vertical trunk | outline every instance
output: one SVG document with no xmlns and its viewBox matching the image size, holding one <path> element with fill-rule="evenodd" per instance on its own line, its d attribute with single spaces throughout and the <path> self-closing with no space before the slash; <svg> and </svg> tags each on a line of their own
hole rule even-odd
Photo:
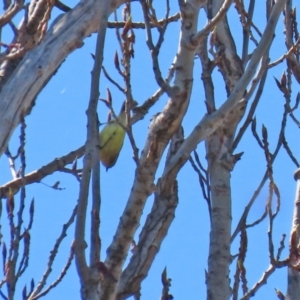
<svg viewBox="0 0 300 300">
<path fill-rule="evenodd" d="M 100 288 L 99 281 L 97 282 L 91 281 L 88 283 L 80 285 L 82 286 L 81 291 L 81 299 L 88 300 L 99 300 L 100 298 Z"/>
<path fill-rule="evenodd" d="M 295 300 L 299 299 L 300 291 L 300 275 L 298 271 L 290 268 L 288 268 L 288 279 L 287 294 L 285 298 L 285 300 Z M 299 224 L 300 216 L 300 169 L 298 169 L 295 173 L 295 179 L 297 182 L 295 199 L 294 204 L 294 212 L 292 226 L 292 233 Z M 297 238 L 298 240 L 298 244 L 299 242 L 299 232 Z"/>
<path fill-rule="evenodd" d="M 211 201 L 211 226 L 209 252 L 208 264 L 207 287 L 207 300 L 228 300 L 230 297 L 229 267 L 231 259 L 230 252 L 231 218 L 231 197 L 230 176 L 230 172 L 224 165 L 220 152 L 222 137 L 220 133 L 216 133 L 207 140 L 208 168 L 210 175 Z"/>
</svg>

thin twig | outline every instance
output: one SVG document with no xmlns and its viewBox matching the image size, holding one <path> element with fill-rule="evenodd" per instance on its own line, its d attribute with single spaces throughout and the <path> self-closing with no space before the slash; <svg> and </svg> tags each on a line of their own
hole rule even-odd
<svg viewBox="0 0 300 300">
<path fill-rule="evenodd" d="M 297 39 L 297 40 L 287 52 L 278 59 L 276 61 L 269 63 L 268 68 L 271 68 L 276 66 L 281 63 L 285 60 L 290 57 L 291 53 L 292 55 L 298 47 L 300 42 L 300 38 Z"/>
<path fill-rule="evenodd" d="M 74 249 L 73 244 L 70 251 L 70 254 L 65 265 L 62 270 L 61 273 L 57 279 L 51 284 L 42 292 L 35 296 L 34 297 L 30 296 L 28 300 L 35 300 L 44 296 L 48 293 L 54 288 L 62 281 L 68 270 L 71 265 L 72 261 L 74 257 Z"/>
<path fill-rule="evenodd" d="M 76 216 L 77 210 L 77 205 L 76 205 L 73 210 L 71 215 L 69 219 L 63 226 L 61 233 L 55 243 L 53 248 L 50 252 L 49 256 L 46 270 L 37 286 L 33 292 L 31 294 L 28 300 L 36 299 L 35 298 L 36 296 L 40 294 L 42 290 L 45 285 L 48 278 L 52 270 L 52 267 L 57 254 L 60 246 L 65 237 L 66 237 L 68 228 L 73 224 Z M 73 252 L 73 248 L 72 246 L 71 253 Z"/>
<path fill-rule="evenodd" d="M 151 28 L 155 28 L 163 26 L 165 23 L 178 22 L 176 21 L 180 20 L 180 13 L 176 13 L 175 15 L 169 16 L 167 20 L 165 18 L 160 20 L 155 20 L 157 21 L 153 22 L 150 21 L 150 26 Z M 116 21 L 112 22 L 108 22 L 108 28 L 112 28 L 119 29 L 124 28 L 126 22 L 119 21 Z M 137 29 L 145 29 L 146 27 L 145 23 L 143 22 L 132 22 L 132 28 Z"/>
<path fill-rule="evenodd" d="M 9 182 L 4 185 L 0 187 L 0 198 L 4 198 L 12 191 L 17 192 L 22 186 L 22 184 L 28 185 L 34 183 L 39 182 L 45 177 L 57 171 L 64 171 L 64 167 L 69 164 L 75 161 L 76 159 L 81 157 L 84 153 L 85 147 L 81 145 L 81 147 L 71 152 L 64 156 L 55 159 L 46 165 L 37 170 L 30 173 L 24 176 L 24 178 L 18 178 Z"/>
</svg>

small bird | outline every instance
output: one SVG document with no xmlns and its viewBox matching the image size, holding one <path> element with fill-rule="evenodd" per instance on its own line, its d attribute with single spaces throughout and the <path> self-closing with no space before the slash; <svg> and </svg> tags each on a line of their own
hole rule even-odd
<svg viewBox="0 0 300 300">
<path fill-rule="evenodd" d="M 118 123 L 116 119 L 109 121 L 101 131 L 99 135 L 100 141 L 100 160 L 106 168 L 106 172 L 110 168 L 114 166 L 118 158 L 120 152 L 122 148 L 125 136 L 125 132 L 124 128 L 120 124 L 127 126 L 125 108 L 125 102 L 124 102 L 118 116 Z"/>
</svg>

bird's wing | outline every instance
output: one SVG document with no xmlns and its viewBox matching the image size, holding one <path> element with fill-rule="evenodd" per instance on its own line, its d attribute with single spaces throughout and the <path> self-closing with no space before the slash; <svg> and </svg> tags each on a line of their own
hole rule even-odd
<svg viewBox="0 0 300 300">
<path fill-rule="evenodd" d="M 100 150 L 102 149 L 113 139 L 116 134 L 118 128 L 116 126 L 112 132 L 111 130 L 111 133 L 106 140 L 103 140 L 103 135 L 102 137 L 102 141 L 100 138 Z"/>
</svg>

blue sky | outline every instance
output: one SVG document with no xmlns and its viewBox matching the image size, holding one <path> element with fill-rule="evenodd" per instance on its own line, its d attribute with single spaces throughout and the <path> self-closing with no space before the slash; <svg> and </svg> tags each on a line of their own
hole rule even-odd
<svg viewBox="0 0 300 300">
<path fill-rule="evenodd" d="M 88 102 L 92 66 L 93 62 L 90 53 L 94 53 L 96 34 L 85 40 L 85 45 L 70 55 L 50 82 L 38 97 L 34 109 L 26 119 L 27 129 L 26 143 L 27 173 L 35 170 L 57 157 L 64 155 L 84 144 L 86 133 L 86 110 Z M 172 280 L 171 292 L 176 299 L 206 298 L 205 273 L 207 261 L 209 230 L 209 219 L 206 202 L 203 200 L 197 176 L 188 162 L 179 173 L 179 204 L 174 221 L 147 278 L 142 285 L 142 299 L 159 299 L 162 287 L 160 278 L 165 265 Z M 26 188 L 28 210 L 30 201 L 34 197 L 36 208 L 32 233 L 30 263 L 27 271 L 18 284 L 18 293 L 33 277 L 37 284 L 45 270 L 49 253 L 61 230 L 63 224 L 67 221 L 78 199 L 78 185 L 75 177 L 62 173 L 57 173 L 44 179 L 44 183 L 52 185 L 59 180 L 64 190 L 60 191 L 54 190 L 40 183 L 31 185 Z M 107 172 L 101 168 L 101 187 L 102 197 L 101 220 L 102 255 L 101 260 L 105 260 L 105 252 L 111 241 L 128 197 L 133 182 L 135 166 L 129 141 L 126 137 L 123 149 L 115 166 Z M 232 174 L 233 216 L 233 230 L 245 206 L 257 187 L 265 171 L 266 162 L 263 155 L 249 130 L 235 152 L 245 152 Z M 276 248 L 283 233 L 289 234 L 291 225 L 295 183 L 292 176 L 295 167 L 282 149 L 275 164 L 275 180 L 279 187 L 282 199 L 281 212 L 275 222 L 275 230 L 274 239 Z M 259 133 L 262 123 L 269 129 L 271 150 L 276 144 L 284 102 L 271 75 L 279 79 L 286 66 L 283 64 L 271 71 L 257 113 L 257 127 Z M 133 67 L 132 76 L 134 98 L 140 104 L 154 93 L 157 87 L 152 75 L 150 56 L 145 44 L 145 34 L 143 30 L 136 30 L 135 58 L 132 62 Z M 259 279 L 268 266 L 267 237 L 268 224 L 266 220 L 260 226 L 249 230 L 249 250 L 246 262 L 249 288 Z M 202 117 L 205 109 L 199 61 L 195 59 L 195 69 L 194 88 L 189 109 L 183 122 L 186 137 Z M 44 299 L 63 299 L 67 295 L 69 299 L 79 299 L 79 280 L 73 263 L 63 282 L 48 295 Z M 180 23 L 170 25 L 160 56 L 162 73 L 166 75 L 178 47 L 179 29 Z M 162 109 L 167 100 L 164 95 L 157 104 L 143 120 L 134 125 L 133 130 L 138 148 L 143 149 L 151 117 Z M 270 298 L 275 299 L 274 287 L 286 291 L 286 269 L 278 270 L 257 294 L 257 299 Z M 122 84 L 122 79 L 118 77 L 113 64 L 114 52 L 119 50 L 114 30 L 108 30 L 106 43 L 104 65 L 114 79 Z M 58 255 L 48 285 L 57 278 L 66 261 L 74 234 L 74 225 L 69 230 Z M 277 59 L 285 52 L 283 38 L 283 24 L 281 16 L 271 53 L 271 60 Z M 110 83 L 102 76 L 100 86 L 101 97 L 105 97 L 107 87 L 111 88 L 114 107 L 118 110 L 124 100 L 123 95 L 112 87 Z M 268 194 L 267 185 L 258 197 L 250 216 L 251 221 L 260 217 L 264 210 Z M 288 141 L 296 156 L 299 157 L 298 142 L 296 134 L 296 125 L 289 121 L 288 130 Z M 215 86 L 216 97 L 218 106 L 226 99 L 225 87 L 216 69 L 215 76 L 219 78 Z M 4 155 L 0 160 L 0 185 L 11 179 L 7 160 Z M 140 3 L 132 3 L 133 21 L 141 20 Z M 1 224 L 4 238 L 8 244 L 7 218 L 3 212 Z M 10 141 L 10 148 L 13 153 L 18 147 L 19 128 Z M 107 115 L 107 108 L 100 102 L 98 110 L 100 119 L 103 123 Z M 264 11 L 258 11 L 257 25 L 263 30 L 265 22 Z M 153 200 L 151 196 L 147 202 L 141 225 L 150 211 Z M 201 143 L 197 149 L 203 163 L 205 163 L 204 147 Z M 237 45 L 242 35 L 238 26 L 233 26 L 233 35 L 237 34 Z M 239 20 L 231 8 L 230 21 L 234 23 Z M 162 173 L 164 164 L 163 159 L 156 176 L 156 181 Z M 238 238 L 232 247 L 232 255 L 238 250 Z M 154 2 L 159 11 L 163 12 L 163 5 Z M 178 4 L 172 4 L 174 13 Z M 298 91 L 295 86 L 293 100 Z M 283 257 L 287 254 L 288 244 L 286 248 Z M 142 227 L 136 233 L 136 240 Z M 10 37 L 4 33 L 3 39 Z M 199 25 L 204 23 L 200 17 Z M 64 2 L 71 6 L 71 1 Z"/>
</svg>

